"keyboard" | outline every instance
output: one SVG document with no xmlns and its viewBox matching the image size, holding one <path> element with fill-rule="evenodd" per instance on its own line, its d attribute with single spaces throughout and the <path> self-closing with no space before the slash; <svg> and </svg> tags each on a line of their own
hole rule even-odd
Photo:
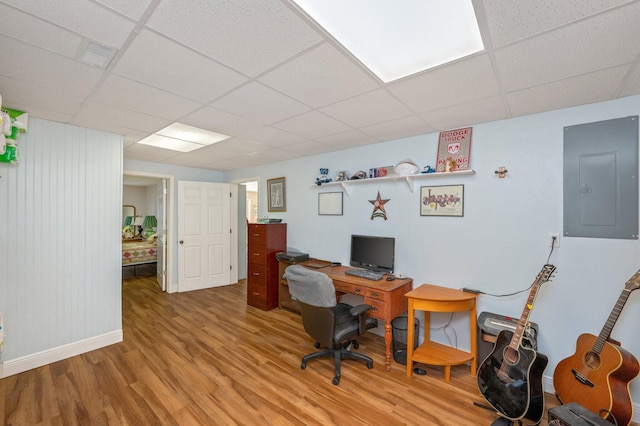
<svg viewBox="0 0 640 426">
<path fill-rule="evenodd" d="M 383 279 L 383 274 L 376 272 L 368 270 L 360 269 L 347 269 L 344 274 L 355 276 L 366 279 L 376 281 Z"/>
</svg>

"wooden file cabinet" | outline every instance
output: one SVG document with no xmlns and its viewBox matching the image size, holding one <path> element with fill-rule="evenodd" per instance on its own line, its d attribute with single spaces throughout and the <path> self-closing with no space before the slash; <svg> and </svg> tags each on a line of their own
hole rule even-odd
<svg viewBox="0 0 640 426">
<path fill-rule="evenodd" d="M 276 252 L 286 251 L 286 224 L 248 224 L 248 267 L 247 290 L 247 304 L 265 310 L 270 310 L 278 306 L 278 262 L 275 257 Z"/>
</svg>

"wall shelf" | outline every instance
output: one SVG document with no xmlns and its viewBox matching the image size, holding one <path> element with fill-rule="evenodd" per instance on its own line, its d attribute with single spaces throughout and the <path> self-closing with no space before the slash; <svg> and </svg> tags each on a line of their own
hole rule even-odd
<svg viewBox="0 0 640 426">
<path fill-rule="evenodd" d="M 341 186 L 347 195 L 350 195 L 351 187 L 355 185 L 370 184 L 368 183 L 388 181 L 405 180 L 407 183 L 411 192 L 414 192 L 414 181 L 440 177 L 449 177 L 469 175 L 475 175 L 475 170 L 461 170 L 463 171 L 445 172 L 407 175 L 405 176 L 396 175 L 384 177 L 373 178 L 343 181 L 337 181 L 321 184 L 323 185 L 313 185 L 317 188 Z"/>
</svg>

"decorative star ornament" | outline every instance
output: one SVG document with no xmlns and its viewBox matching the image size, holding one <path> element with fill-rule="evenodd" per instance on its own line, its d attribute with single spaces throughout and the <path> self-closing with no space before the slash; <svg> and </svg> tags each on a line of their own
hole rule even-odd
<svg viewBox="0 0 640 426">
<path fill-rule="evenodd" d="M 371 221 L 376 217 L 381 217 L 385 220 L 387 220 L 386 212 L 384 206 L 391 199 L 382 199 L 378 190 L 377 198 L 374 200 L 367 200 L 373 204 L 374 208 L 371 217 Z"/>
</svg>

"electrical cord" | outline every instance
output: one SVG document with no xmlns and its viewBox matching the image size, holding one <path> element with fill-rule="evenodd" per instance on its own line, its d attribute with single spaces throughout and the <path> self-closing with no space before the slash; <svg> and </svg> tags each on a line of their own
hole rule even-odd
<svg viewBox="0 0 640 426">
<path fill-rule="evenodd" d="M 463 289 L 465 291 L 469 291 L 474 292 L 478 294 L 481 294 L 494 297 L 507 297 L 517 295 L 528 291 L 533 287 L 533 283 L 526 288 L 512 293 L 504 294 L 496 294 L 488 293 L 477 290 Z M 553 252 L 555 244 L 557 237 L 552 235 L 552 240 L 551 249 L 548 256 L 546 264 L 549 265 L 551 256 Z"/>
</svg>

